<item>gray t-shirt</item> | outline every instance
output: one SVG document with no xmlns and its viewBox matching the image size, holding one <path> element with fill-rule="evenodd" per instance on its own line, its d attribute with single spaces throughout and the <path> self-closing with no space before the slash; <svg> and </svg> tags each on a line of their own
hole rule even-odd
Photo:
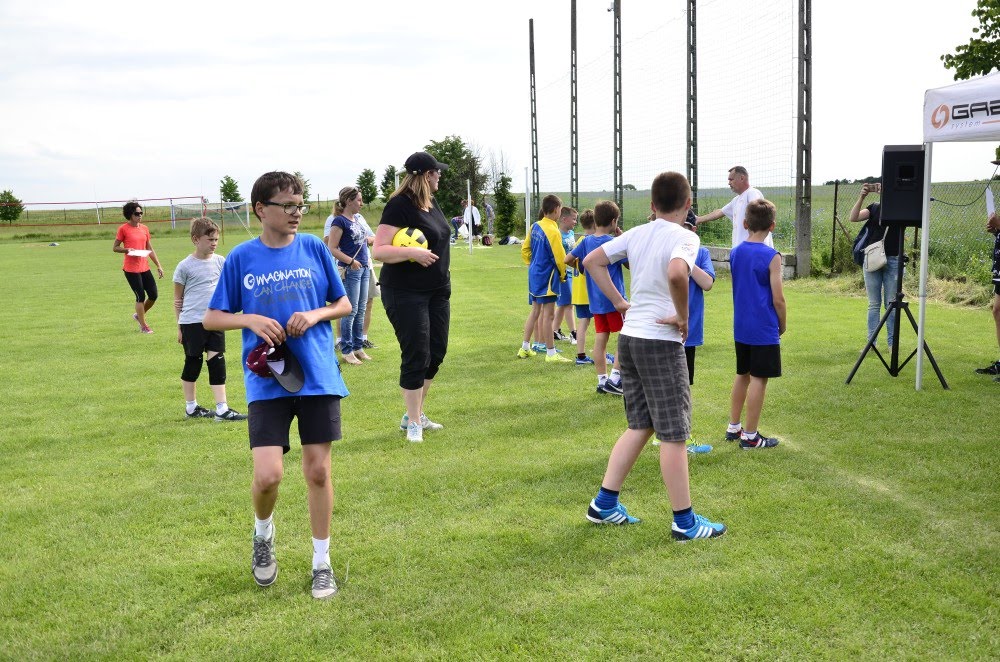
<svg viewBox="0 0 1000 662">
<path fill-rule="evenodd" d="M 180 262 L 174 272 L 173 282 L 184 286 L 182 309 L 178 319 L 178 324 L 190 324 L 202 322 L 209 302 L 215 290 L 225 261 L 224 257 L 218 254 L 213 254 L 208 258 L 203 260 L 190 255 Z"/>
</svg>

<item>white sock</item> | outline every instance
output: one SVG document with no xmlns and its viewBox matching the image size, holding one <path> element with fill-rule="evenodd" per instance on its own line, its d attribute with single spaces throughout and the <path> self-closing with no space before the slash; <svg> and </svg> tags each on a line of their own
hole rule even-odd
<svg viewBox="0 0 1000 662">
<path fill-rule="evenodd" d="M 757 435 L 757 431 L 748 432 L 750 431 L 744 431 L 742 434 L 742 438 L 746 440 L 750 440 L 754 439 Z"/>
<path fill-rule="evenodd" d="M 607 374 L 600 374 L 599 376 L 598 374 L 599 385 L 602 386 L 606 383 L 608 378 Z"/>
<path fill-rule="evenodd" d="M 330 539 L 329 537 L 325 539 L 312 538 L 314 552 L 313 553 L 313 569 L 316 570 L 323 564 L 330 566 L 330 560 L 329 551 Z"/>
<path fill-rule="evenodd" d="M 610 377 L 613 383 L 617 383 L 621 381 L 620 372 L 618 369 L 612 369 Z"/>
<path fill-rule="evenodd" d="M 186 401 L 186 414 L 193 414 L 198 405 L 197 400 L 193 400 L 191 401 Z"/>
<path fill-rule="evenodd" d="M 530 349 L 530 345 L 529 342 L 523 342 L 522 345 L 522 349 L 526 351 Z"/>
<path fill-rule="evenodd" d="M 221 415 L 228 411 L 228 406 L 227 402 L 221 402 L 216 404 L 216 411 L 217 415 Z"/>
<path fill-rule="evenodd" d="M 547 348 L 546 351 L 547 356 L 551 357 L 556 355 L 557 353 L 555 349 L 556 348 Z"/>
<path fill-rule="evenodd" d="M 255 517 L 255 536 L 261 536 L 268 539 L 273 533 L 273 515 L 264 520 L 260 520 Z"/>
<path fill-rule="evenodd" d="M 741 431 L 741 425 L 739 421 L 735 423 L 729 423 L 727 428 L 727 432 L 731 432 L 733 433 Z"/>
</svg>

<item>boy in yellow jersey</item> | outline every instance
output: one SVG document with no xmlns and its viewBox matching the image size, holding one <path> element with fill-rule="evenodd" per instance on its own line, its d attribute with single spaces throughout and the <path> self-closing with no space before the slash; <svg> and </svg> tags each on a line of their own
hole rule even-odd
<svg viewBox="0 0 1000 662">
<path fill-rule="evenodd" d="M 556 352 L 551 331 L 555 304 L 560 285 L 566 280 L 565 252 L 557 222 L 563 209 L 560 197 L 551 194 L 542 199 L 539 221 L 535 222 L 521 249 L 522 258 L 528 266 L 528 286 L 532 309 L 525 323 L 522 346 L 517 353 L 518 358 L 527 358 L 535 354 L 530 345 L 531 336 L 540 318 L 543 330 L 548 330 L 545 337 L 547 363 L 572 363 Z"/>
</svg>

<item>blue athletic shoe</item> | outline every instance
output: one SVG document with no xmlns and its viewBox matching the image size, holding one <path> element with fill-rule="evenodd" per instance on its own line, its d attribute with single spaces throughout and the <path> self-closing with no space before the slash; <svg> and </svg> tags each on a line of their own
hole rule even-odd
<svg viewBox="0 0 1000 662">
<path fill-rule="evenodd" d="M 591 522 L 597 524 L 612 524 L 616 525 L 633 524 L 640 523 L 640 519 L 630 516 L 627 512 L 626 508 L 620 503 L 613 508 L 604 510 L 598 509 L 595 505 L 596 500 L 591 502 L 588 508 L 586 517 Z"/>
<path fill-rule="evenodd" d="M 543 343 L 535 342 L 529 348 L 537 352 L 545 352 L 547 348 Z"/>
<path fill-rule="evenodd" d="M 588 356 L 585 356 L 581 358 L 576 358 L 576 365 L 594 365 L 594 360 Z"/>
<path fill-rule="evenodd" d="M 713 448 L 710 444 L 700 444 L 690 441 L 686 445 L 687 453 L 692 454 L 706 454 L 711 452 Z"/>
<path fill-rule="evenodd" d="M 776 438 L 768 438 L 758 432 L 753 439 L 741 438 L 739 445 L 742 450 L 765 449 L 773 448 L 779 445 L 779 440 Z"/>
<path fill-rule="evenodd" d="M 674 521 L 671 528 L 672 536 L 675 540 L 683 542 L 700 538 L 712 538 L 721 536 L 727 531 L 727 527 L 720 523 L 713 523 L 701 516 L 695 514 L 695 523 L 690 529 L 681 529 Z"/>
<path fill-rule="evenodd" d="M 607 362 L 613 364 L 615 357 L 615 355 L 611 353 L 606 353 L 605 357 Z"/>
</svg>

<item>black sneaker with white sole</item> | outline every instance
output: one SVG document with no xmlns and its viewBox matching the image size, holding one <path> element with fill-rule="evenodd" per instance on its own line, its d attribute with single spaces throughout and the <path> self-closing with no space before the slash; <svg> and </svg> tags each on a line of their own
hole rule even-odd
<svg viewBox="0 0 1000 662">
<path fill-rule="evenodd" d="M 214 416 L 213 412 L 199 405 L 190 413 L 186 413 L 186 418 L 192 419 L 195 418 L 209 418 Z"/>
<path fill-rule="evenodd" d="M 218 422 L 227 421 L 242 421 L 247 419 L 247 415 L 238 412 L 232 409 L 227 409 L 224 413 L 220 414 L 216 413 L 214 416 L 214 420 Z"/>
<path fill-rule="evenodd" d="M 597 387 L 596 392 L 600 394 L 605 394 L 621 396 L 623 395 L 623 390 L 620 383 L 616 384 L 609 380 L 603 384 L 599 384 Z"/>
<path fill-rule="evenodd" d="M 979 368 L 975 369 L 975 374 L 1000 375 L 1000 359 L 992 364 L 983 368 Z"/>
</svg>

